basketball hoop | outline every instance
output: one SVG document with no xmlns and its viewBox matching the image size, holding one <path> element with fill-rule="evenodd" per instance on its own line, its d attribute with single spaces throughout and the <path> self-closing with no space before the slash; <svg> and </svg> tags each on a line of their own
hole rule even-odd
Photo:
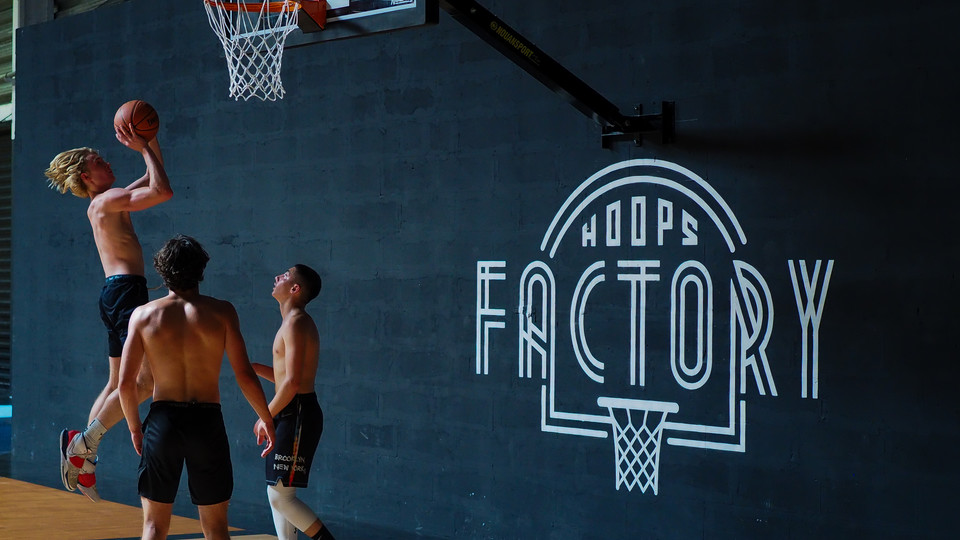
<svg viewBox="0 0 960 540">
<path fill-rule="evenodd" d="M 230 96 L 235 99 L 257 97 L 264 101 L 282 99 L 285 93 L 280 76 L 282 56 L 287 35 L 298 27 L 298 16 L 301 9 L 322 28 L 325 24 L 327 3 L 323 0 L 227 2 L 219 0 L 203 0 L 211 27 L 219 38 L 224 50 L 230 79 Z"/>
<path fill-rule="evenodd" d="M 620 398 L 600 397 L 596 400 L 599 406 L 608 408 L 610 414 L 615 450 L 617 491 L 623 484 L 629 492 L 637 485 L 643 493 L 650 487 L 656 496 L 658 492 L 658 479 L 659 457 L 663 424 L 668 413 L 676 413 L 679 409 L 678 403 L 649 401 Z"/>
</svg>

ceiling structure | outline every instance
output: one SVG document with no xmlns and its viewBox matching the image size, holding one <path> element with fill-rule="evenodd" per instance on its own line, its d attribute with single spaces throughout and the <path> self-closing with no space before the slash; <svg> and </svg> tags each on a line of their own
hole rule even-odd
<svg viewBox="0 0 960 540">
<path fill-rule="evenodd" d="M 0 0 L 0 122 L 8 122 L 12 120 L 13 110 L 13 92 L 15 80 L 14 57 L 15 53 L 14 38 L 15 28 L 45 22 L 49 20 L 77 14 L 121 3 L 128 0 Z"/>
</svg>

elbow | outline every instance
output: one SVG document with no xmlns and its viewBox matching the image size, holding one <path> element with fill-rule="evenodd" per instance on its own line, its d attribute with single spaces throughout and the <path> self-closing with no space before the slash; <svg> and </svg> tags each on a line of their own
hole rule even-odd
<svg viewBox="0 0 960 540">
<path fill-rule="evenodd" d="M 125 416 L 128 412 L 124 406 L 125 402 L 129 399 L 129 388 L 122 385 L 118 388 L 119 399 L 119 403 L 122 411 Z"/>
<path fill-rule="evenodd" d="M 138 392 L 137 391 L 137 385 L 135 381 L 121 381 L 118 386 L 118 391 L 121 403 L 122 404 L 124 400 L 132 396 L 136 396 Z"/>
<path fill-rule="evenodd" d="M 159 189 L 159 195 L 161 202 L 165 202 L 171 199 L 174 194 L 172 188 L 167 186 Z"/>
<path fill-rule="evenodd" d="M 240 386 L 242 391 L 255 391 L 258 389 L 262 392 L 262 387 L 260 380 L 256 374 L 252 372 L 243 376 L 237 376 L 237 381 Z"/>
</svg>

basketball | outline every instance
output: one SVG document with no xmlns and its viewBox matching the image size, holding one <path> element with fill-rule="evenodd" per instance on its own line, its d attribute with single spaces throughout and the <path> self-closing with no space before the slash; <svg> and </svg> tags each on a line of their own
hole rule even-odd
<svg viewBox="0 0 960 540">
<path fill-rule="evenodd" d="M 132 123 L 134 131 L 136 134 L 148 141 L 152 140 L 157 134 L 159 127 L 159 119 L 158 114 L 154 108 L 147 102 L 140 100 L 131 100 L 120 106 L 115 115 L 114 122 L 115 127 Z"/>
</svg>

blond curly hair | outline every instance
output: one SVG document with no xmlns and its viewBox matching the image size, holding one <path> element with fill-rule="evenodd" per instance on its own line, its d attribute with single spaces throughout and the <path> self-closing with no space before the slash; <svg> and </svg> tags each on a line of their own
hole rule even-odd
<svg viewBox="0 0 960 540">
<path fill-rule="evenodd" d="M 87 156 L 98 153 L 95 149 L 84 147 L 63 151 L 53 159 L 44 175 L 49 178 L 49 186 L 63 194 L 68 190 L 78 197 L 85 198 L 89 196 L 87 188 L 80 177 L 82 173 L 87 172 L 86 165 Z"/>
</svg>

